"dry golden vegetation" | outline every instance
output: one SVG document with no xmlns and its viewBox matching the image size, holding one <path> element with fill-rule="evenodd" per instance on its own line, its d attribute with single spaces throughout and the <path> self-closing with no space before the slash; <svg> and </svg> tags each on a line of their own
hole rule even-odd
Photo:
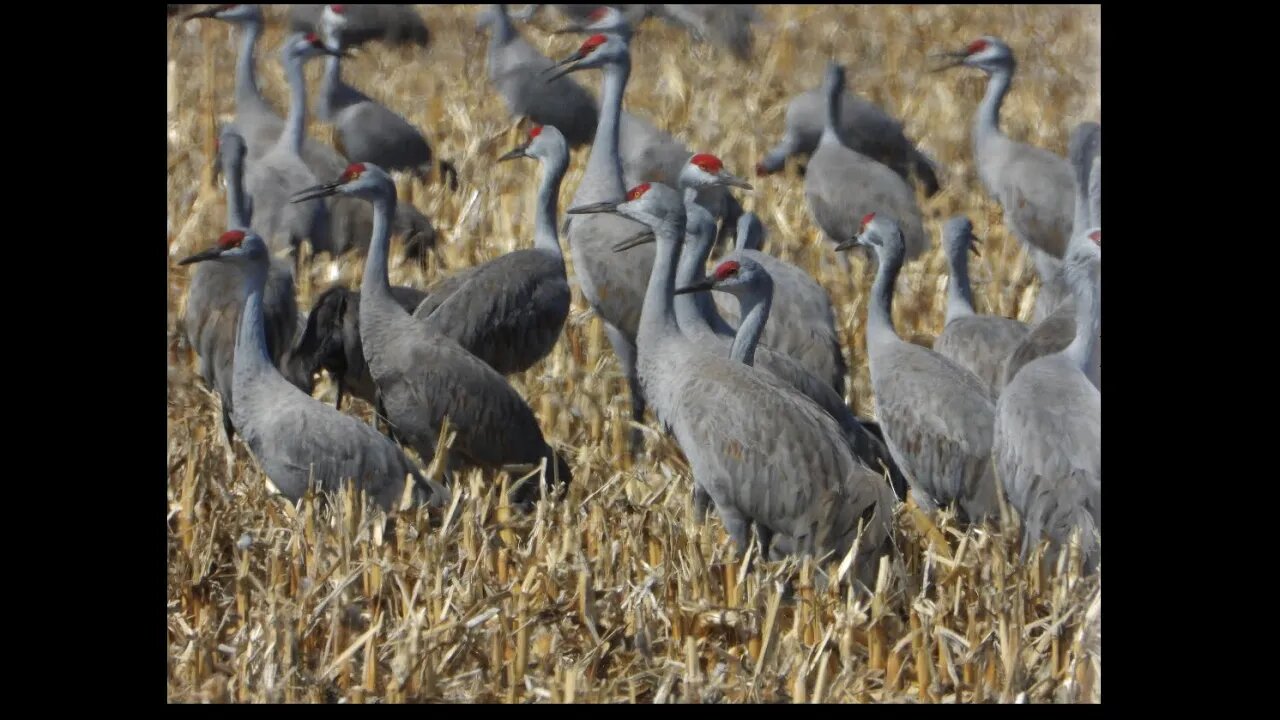
<svg viewBox="0 0 1280 720">
<path fill-rule="evenodd" d="M 168 696 L 182 702 L 640 701 L 1073 702 L 1100 700 L 1100 576 L 1080 577 L 1074 558 L 1054 568 L 1023 567 L 1012 526 L 958 531 L 947 517 L 926 518 L 909 504 L 898 511 L 900 567 L 884 565 L 872 590 L 814 582 L 820 572 L 839 574 L 842 557 L 815 563 L 743 563 L 716 520 L 702 527 L 692 521 L 689 471 L 677 445 L 650 427 L 641 459 L 633 463 L 623 453 L 627 388 L 596 319 L 578 294 L 561 342 L 544 362 L 511 381 L 536 411 L 549 440 L 566 452 L 576 476 L 564 499 L 541 502 L 533 515 L 508 513 L 497 477 L 460 475 L 453 513 L 367 511 L 349 495 L 305 498 L 296 508 L 272 495 L 243 443 L 227 449 L 218 425 L 217 399 L 201 385 L 179 327 L 189 273 L 171 262 L 213 242 L 224 227 L 224 196 L 208 175 L 214 121 L 231 115 L 235 32 L 223 23 L 169 21 L 169 105 Z M 960 47 L 982 34 L 998 34 L 1013 47 L 1020 63 L 1002 121 L 1009 135 L 1062 154 L 1074 123 L 1100 119 L 1099 7 L 760 6 L 768 25 L 757 32 L 756 61 L 746 64 L 651 19 L 635 40 L 627 106 L 744 176 L 781 132 L 786 99 L 818 83 L 828 56 L 847 63 L 850 87 L 903 119 L 908 133 L 947 169 L 945 191 L 921 204 L 934 239 L 946 217 L 966 212 L 985 244 L 974 266 L 976 302 L 986 311 L 1027 319 L 1035 293 L 1034 273 L 975 177 L 968 129 L 985 80 L 974 70 L 927 75 L 927 53 Z M 393 262 L 392 282 L 423 287 L 450 270 L 478 263 L 530 242 L 538 170 L 534 161 L 494 162 L 521 139 L 484 73 L 484 40 L 474 32 L 475 6 L 420 6 L 433 34 L 429 50 L 366 45 L 344 68 L 347 79 L 423 128 L 438 155 L 456 162 L 463 184 L 459 192 L 402 182 L 402 194 L 437 224 L 443 266 Z M 850 360 L 855 411 L 874 416 L 863 338 L 867 277 L 859 259 L 845 276 L 809 217 L 795 163 L 739 197 L 766 222 L 769 250 L 809 270 L 831 291 Z M 937 335 L 942 326 L 946 281 L 945 260 L 936 249 L 905 270 L 895 312 L 901 334 Z M 285 9 L 270 5 L 258 65 L 263 92 L 284 113 L 287 96 L 279 55 Z M 332 282 L 357 286 L 363 258 L 317 259 L 298 281 L 301 308 Z M 581 39 L 523 27 L 528 41 L 552 57 L 567 55 Z M 562 187 L 562 212 L 581 176 L 587 153 L 581 149 Z M 310 133 L 328 142 L 332 129 L 312 120 Z M 598 93 L 599 72 L 574 75 Z M 331 403 L 333 388 L 322 380 L 315 395 Z M 346 410 L 370 418 L 370 408 L 357 401 Z M 321 62 L 307 67 L 314 88 Z"/>
</svg>

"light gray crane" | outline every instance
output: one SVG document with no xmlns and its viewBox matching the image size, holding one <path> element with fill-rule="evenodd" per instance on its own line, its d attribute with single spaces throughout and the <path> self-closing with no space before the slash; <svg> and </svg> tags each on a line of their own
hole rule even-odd
<svg viewBox="0 0 1280 720">
<path fill-rule="evenodd" d="M 738 250 L 720 261 L 711 277 L 702 277 L 705 255 L 711 243 L 711 233 L 704 231 L 696 238 L 688 231 L 677 270 L 675 308 L 678 324 L 687 338 L 696 344 L 709 345 L 721 339 L 729 344 L 729 355 L 732 359 L 767 371 L 813 401 L 838 422 L 851 449 L 864 464 L 877 471 L 883 467 L 889 471 L 894 492 L 900 498 L 906 498 L 907 482 L 888 451 L 881 436 L 867 427 L 872 421 L 856 417 L 840 397 L 831 388 L 796 365 L 788 358 L 759 345 L 763 330 L 767 326 L 775 294 L 773 281 L 765 268 Z M 717 290 L 735 297 L 740 304 L 741 323 L 735 335 L 719 336 L 683 296 L 699 292 Z M 703 257 L 697 264 L 687 261 L 686 254 Z M 703 306 L 702 311 L 714 315 L 714 310 Z"/>
<path fill-rule="evenodd" d="M 759 21 L 759 15 L 754 5 L 740 4 L 665 4 L 656 6 L 655 14 L 671 23 L 685 28 L 695 40 L 704 40 L 726 49 L 735 57 L 743 61 L 750 60 L 754 45 L 754 36 L 752 24 Z"/>
<path fill-rule="evenodd" d="M 344 33 L 344 41 L 351 45 L 359 45 L 372 40 L 378 40 L 393 45 L 408 45 L 428 46 L 430 39 L 430 33 L 424 21 L 412 5 L 380 4 L 355 4 L 342 6 L 349 23 Z M 321 32 L 318 21 L 323 11 L 324 5 L 308 4 L 297 4 L 290 7 L 289 20 L 290 28 L 296 32 Z"/>
<path fill-rule="evenodd" d="M 826 290 L 804 270 L 788 262 L 761 251 L 764 233 L 762 224 L 756 214 L 747 212 L 738 221 L 737 238 L 738 252 L 765 268 L 778 290 L 773 301 L 772 322 L 765 325 L 763 339 L 764 344 L 786 354 L 833 388 L 838 395 L 845 396 L 848 369 L 836 328 L 835 314 Z M 717 307 L 730 326 L 739 323 L 738 308 L 720 292 L 713 295 Z"/>
<path fill-rule="evenodd" d="M 836 421 L 806 398 L 772 376 L 687 339 L 679 329 L 673 306 L 677 255 L 686 220 L 681 193 L 660 183 L 646 183 L 631 189 L 621 200 L 597 202 L 569 209 L 570 214 L 621 214 L 646 225 L 655 234 L 657 251 L 647 287 L 638 338 L 640 375 L 660 422 L 672 433 L 689 460 L 694 482 L 709 495 L 739 552 L 747 550 L 749 526 L 754 525 L 767 553 L 775 534 L 789 538 L 797 551 L 819 554 L 846 552 L 863 526 L 856 576 L 865 577 L 890 542 L 893 499 L 888 483 L 860 462 L 850 450 Z"/>
<path fill-rule="evenodd" d="M 1004 380 L 1006 385 L 1030 360 L 1065 349 L 1076 335 L 1074 298 L 1063 293 L 1070 288 L 1061 264 L 1055 262 L 1052 276 L 1043 282 L 1037 302 L 1037 308 L 1046 307 L 1051 310 L 1031 329 L 1029 334 L 1010 354 L 1003 369 Z M 1077 190 L 1075 194 L 1073 225 L 1082 229 L 1073 236 L 1072 242 L 1085 242 L 1089 232 L 1100 227 L 1100 216 L 1094 216 L 1094 207 L 1100 214 L 1100 163 L 1096 162 L 1100 157 L 1100 127 L 1096 122 L 1081 123 L 1073 132 L 1069 144 L 1069 149 Z M 1100 368 L 1101 346 L 1100 339 L 1092 346 L 1094 355 L 1086 372 L 1096 387 L 1100 390 Z"/>
<path fill-rule="evenodd" d="M 874 214 L 866 218 L 857 236 L 836 247 L 843 251 L 857 242 L 874 250 L 879 264 L 868 307 L 866 339 L 872 385 L 878 416 L 890 453 L 907 477 L 917 504 L 926 511 L 955 504 L 960 522 L 977 522 L 998 514 L 998 499 L 991 467 L 991 451 L 994 404 L 987 387 L 978 377 L 936 352 L 902 340 L 893 326 L 891 310 L 895 281 L 905 259 L 905 240 L 898 223 L 886 215 Z"/>
<path fill-rule="evenodd" d="M 902 178 L 884 165 L 842 144 L 838 134 L 841 124 L 839 99 L 845 88 L 845 70 L 839 63 L 831 62 L 827 66 L 823 88 L 827 102 L 826 122 L 817 148 L 813 154 L 805 175 L 805 194 L 810 212 L 816 223 L 831 241 L 838 244 L 846 241 L 859 231 L 861 218 L 876 211 L 896 218 L 905 236 L 907 261 L 918 257 L 928 245 L 914 191 Z"/>
<path fill-rule="evenodd" d="M 359 319 L 364 356 L 393 432 L 425 458 L 433 456 L 439 431 L 446 417 L 458 433 L 447 462 L 451 466 L 459 462 L 489 470 L 520 466 L 526 470 L 546 460 L 545 484 L 570 482 L 569 466 L 546 442 L 530 407 L 502 376 L 447 337 L 432 332 L 395 302 L 391 292 L 387 269 L 391 219 L 396 201 L 395 187 L 387 173 L 372 163 L 354 163 L 335 181 L 298 193 L 294 201 L 340 193 L 364 199 L 374 205 L 374 232 L 362 280 Z M 513 492 L 514 501 L 525 505 L 538 497 L 538 483 L 526 482 Z"/>
<path fill-rule="evenodd" d="M 316 298 L 302 331 L 289 354 L 285 374 L 295 385 L 310 390 L 314 375 L 323 368 L 336 383 L 335 408 L 341 409 L 342 397 L 348 393 L 372 405 L 376 404 L 376 388 L 365 361 L 359 328 L 359 292 L 340 286 L 329 288 Z M 412 312 L 427 296 L 425 292 L 406 286 L 391 286 L 391 292 L 394 300 L 407 312 Z"/>
<path fill-rule="evenodd" d="M 264 241 L 252 232 L 232 230 L 223 234 L 214 248 L 179 261 L 179 265 L 209 261 L 229 264 L 243 274 L 242 307 L 235 346 L 233 392 L 236 399 L 232 420 L 272 484 L 293 503 L 302 497 L 312 480 L 323 491 L 336 491 L 344 482 L 353 481 L 384 509 L 390 509 L 402 498 L 406 476 L 413 476 L 415 498 L 439 507 L 451 497 L 445 488 L 424 478 L 396 446 L 365 423 L 320 403 L 285 379 L 271 362 L 263 311 L 270 257 Z"/>
<path fill-rule="evenodd" d="M 1029 333 L 1030 327 L 1018 320 L 992 315 L 978 315 L 974 309 L 968 267 L 968 252 L 978 253 L 978 240 L 973 234 L 972 222 L 966 216 L 955 216 L 943 226 L 943 244 L 950 266 L 945 326 L 933 343 L 934 350 L 975 375 L 990 387 L 992 397 L 997 397 L 1004 383 L 1004 367 L 1007 359 Z"/>
<path fill-rule="evenodd" d="M 838 136 L 842 144 L 890 168 L 905 180 L 913 176 L 922 184 L 926 197 L 932 197 L 940 188 L 936 163 L 906 137 L 902 124 L 878 106 L 856 94 L 845 90 L 840 97 Z M 813 154 L 819 144 L 826 122 L 826 95 L 820 86 L 794 96 L 787 106 L 783 136 L 756 166 L 757 176 L 763 176 L 781 171 L 788 157 Z"/>
<path fill-rule="evenodd" d="M 1042 532 L 1048 535 L 1054 547 L 1062 547 L 1075 529 L 1080 529 L 1085 572 L 1091 572 L 1100 563 L 1101 501 L 1101 396 L 1084 372 L 1101 329 L 1101 273 L 1100 230 L 1071 243 L 1064 264 L 1075 295 L 1076 336 L 1065 350 L 1039 358 L 1026 365 L 1004 389 L 997 404 L 994 431 L 993 461 L 1010 505 L 1018 510 L 1024 527 L 1023 558 L 1040 542 Z"/>
<path fill-rule="evenodd" d="M 255 49 L 263 28 L 263 17 L 259 6 L 254 4 L 217 5 L 190 15 L 184 19 L 211 18 L 230 23 L 241 30 L 241 44 L 237 60 L 234 96 L 236 113 L 233 127 L 246 139 L 248 163 L 252 164 L 275 146 L 284 129 L 284 121 L 263 98 L 257 84 L 255 66 Z M 323 249 L 336 255 L 354 249 L 364 252 L 371 233 L 372 213 L 368 205 L 350 198 L 336 198 L 329 204 L 331 247 Z M 407 253 L 416 255 L 435 246 L 436 232 L 429 220 L 410 205 L 398 206 L 393 232 L 404 239 Z M 341 173 L 349 162 L 329 147 L 311 138 L 303 138 L 302 159 L 317 177 L 332 177 Z"/>
<path fill-rule="evenodd" d="M 489 80 L 503 98 L 511 115 L 527 117 L 536 124 L 556 126 L 572 147 L 591 142 L 599 118 L 594 96 L 572 79 L 561 77 L 548 84 L 542 74 L 556 64 L 524 40 L 511 21 L 506 5 L 488 5 L 476 16 L 477 31 L 488 30 L 487 68 Z"/>
<path fill-rule="evenodd" d="M 235 433 L 232 420 L 234 355 L 240 312 L 243 281 L 235 267 L 218 262 L 198 266 L 191 275 L 184 320 L 185 336 L 198 357 L 198 371 L 207 386 L 216 391 L 220 397 L 222 424 L 227 440 L 231 440 Z M 288 263 L 278 258 L 272 258 L 262 300 L 268 354 L 275 365 L 286 365 L 291 341 L 296 332 L 298 315 L 293 277 Z M 239 230 L 249 229 L 250 219 L 242 186 L 243 161 L 246 150 L 244 139 L 231 128 L 223 128 L 219 143 L 227 190 L 227 228 Z M 308 391 L 311 387 L 309 378 L 298 386 Z"/>
<path fill-rule="evenodd" d="M 561 182 L 568 167 L 569 153 L 565 138 L 554 126 L 533 126 L 527 142 L 502 156 L 500 162 L 525 157 L 536 159 L 543 165 L 543 178 L 538 192 L 533 247 L 514 251 L 458 273 L 429 291 L 429 296 L 412 314 L 427 326 L 431 332 L 445 335 L 503 375 L 527 370 L 550 353 L 560 336 L 571 305 L 571 293 L 556 228 L 557 205 Z"/>
<path fill-rule="evenodd" d="M 306 121 L 306 90 L 303 66 L 305 60 L 323 55 L 334 55 L 338 52 L 327 47 L 316 34 L 288 36 L 281 52 L 291 90 L 291 99 L 284 129 L 273 147 L 257 160 L 249 163 L 244 180 L 245 190 L 252 204 L 254 230 L 267 241 L 271 249 L 293 248 L 306 239 L 316 251 L 325 251 L 331 248 L 328 206 L 318 199 L 302 203 L 292 203 L 288 200 L 293 193 L 316 184 L 316 177 L 302 159 L 301 155 Z"/>
<path fill-rule="evenodd" d="M 1011 140 L 999 130 L 999 117 L 1001 106 L 1010 86 L 1016 65 L 1012 51 L 1003 41 L 991 36 L 985 36 L 971 42 L 963 51 L 944 53 L 952 59 L 934 72 L 962 65 L 977 68 L 989 76 L 986 93 L 977 111 L 973 132 L 974 154 L 979 176 L 988 193 L 999 202 L 1004 211 L 1006 224 L 1025 245 L 1042 279 L 1052 278 L 1072 232 L 1074 192 L 1071 168 L 1062 158 L 1045 150 Z M 1046 312 L 1053 308 L 1041 308 Z"/>
<path fill-rule="evenodd" d="M 426 183 L 431 170 L 432 150 L 422 133 L 397 114 L 343 81 L 341 77 L 341 54 L 327 57 L 316 113 L 321 120 L 335 125 L 338 135 L 339 151 L 348 157 L 374 163 L 391 171 L 402 170 L 410 172 L 422 182 Z M 333 4 L 324 6 L 320 20 L 326 44 L 339 51 L 344 51 L 349 44 L 350 8 L 355 6 Z M 441 179 L 449 179 L 451 190 L 458 187 L 457 174 L 451 163 L 440 160 Z"/>
</svg>

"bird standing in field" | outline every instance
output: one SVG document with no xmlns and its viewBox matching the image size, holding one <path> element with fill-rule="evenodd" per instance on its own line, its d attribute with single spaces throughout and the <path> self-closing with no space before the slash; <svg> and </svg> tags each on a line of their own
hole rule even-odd
<svg viewBox="0 0 1280 720">
<path fill-rule="evenodd" d="M 363 199 L 374 205 L 374 233 L 362 280 L 359 312 L 360 334 L 365 358 L 377 388 L 377 396 L 395 435 L 417 451 L 425 460 L 434 455 L 438 434 L 446 418 L 458 433 L 446 463 L 451 467 L 457 463 L 493 470 L 519 468 L 526 471 L 546 460 L 545 484 L 566 483 L 572 479 L 568 464 L 547 445 L 531 408 L 500 374 L 447 337 L 431 331 L 401 307 L 392 295 L 388 274 L 389 228 L 396 201 L 395 187 L 389 176 L 373 163 L 354 163 L 336 180 L 295 194 L 295 203 L 338 193 Z M 540 492 L 536 483 L 525 483 L 513 491 L 513 500 L 522 505 L 533 502 Z"/>
<path fill-rule="evenodd" d="M 857 243 L 874 250 L 879 262 L 868 307 L 866 344 L 877 415 L 891 454 L 908 479 L 916 503 L 926 511 L 954 505 L 961 522 L 979 522 L 998 513 L 995 481 L 991 471 L 991 452 L 994 405 L 987 386 L 979 378 L 935 351 L 901 340 L 893 326 L 891 310 L 894 285 L 906 257 L 904 233 L 891 217 L 872 213 L 863 219 L 859 234 L 836 248 L 843 251 Z"/>
<path fill-rule="evenodd" d="M 1048 535 L 1054 548 L 1063 546 L 1073 532 L 1079 529 L 1085 572 L 1093 571 L 1100 561 L 1101 499 L 1101 391 L 1092 384 L 1085 372 L 1101 329 L 1100 252 L 1100 229 L 1071 244 L 1064 265 L 1075 296 L 1075 337 L 1066 349 L 1029 362 L 1006 386 L 996 406 L 993 455 L 999 477 L 1011 506 L 1018 510 L 1024 527 L 1023 558 L 1040 542 L 1042 532 Z"/>
<path fill-rule="evenodd" d="M 406 477 L 412 477 L 415 499 L 440 507 L 450 496 L 445 488 L 426 479 L 392 442 L 364 423 L 319 402 L 287 381 L 272 363 L 267 344 L 263 305 L 270 261 L 268 248 L 255 233 L 232 229 L 221 236 L 216 247 L 180 261 L 180 265 L 209 261 L 226 263 L 237 269 L 243 277 L 242 301 L 234 363 L 234 423 L 271 483 L 293 503 L 300 499 L 313 479 L 321 491 L 336 491 L 343 482 L 353 482 L 384 509 L 391 509 L 402 498 Z"/>
<path fill-rule="evenodd" d="M 891 541 L 890 519 L 894 502 L 887 483 L 859 461 L 850 450 L 836 421 L 807 399 L 770 375 L 688 340 L 679 329 L 673 305 L 677 255 L 686 220 L 681 193 L 658 183 L 646 183 L 631 189 L 622 200 L 597 202 L 569 209 L 570 214 L 619 213 L 648 226 L 654 233 L 657 250 L 645 296 L 638 337 L 640 378 L 661 422 L 673 434 L 689 460 L 694 481 L 710 498 L 739 552 L 746 552 L 752 525 L 760 537 L 762 552 L 769 551 L 774 534 L 786 537 L 796 550 L 814 554 L 845 553 L 862 531 L 857 576 L 864 579 Z"/>
<path fill-rule="evenodd" d="M 1026 324 L 1016 320 L 993 315 L 978 315 L 974 309 L 968 267 L 969 252 L 978 253 L 978 239 L 974 237 L 972 223 L 967 217 L 957 216 L 946 222 L 943 231 L 943 244 L 950 266 L 945 327 L 933 343 L 933 349 L 983 380 L 992 389 L 992 397 L 997 397 L 1003 385 L 1004 368 L 1007 358 L 1026 337 L 1030 330 Z"/>
<path fill-rule="evenodd" d="M 412 314 L 432 331 L 453 339 L 462 347 L 504 375 L 525 371 L 548 355 L 560 337 L 570 307 L 571 295 L 556 227 L 557 206 L 560 186 L 569 162 L 568 146 L 562 134 L 553 126 L 535 126 L 530 129 L 528 142 L 502 156 L 500 162 L 525 157 L 541 161 L 544 176 L 538 192 L 533 247 L 514 251 L 456 274 L 429 289 L 429 296 Z"/>
</svg>

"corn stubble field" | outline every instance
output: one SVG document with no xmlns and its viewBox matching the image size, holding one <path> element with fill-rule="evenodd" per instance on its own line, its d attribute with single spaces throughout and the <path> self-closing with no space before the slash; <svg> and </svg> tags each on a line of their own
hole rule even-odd
<svg viewBox="0 0 1280 720">
<path fill-rule="evenodd" d="M 884 563 L 873 589 L 815 581 L 821 573 L 841 574 L 840 559 L 744 564 L 715 518 L 703 527 L 693 521 L 689 470 L 677 445 L 649 425 L 645 453 L 633 464 L 624 452 L 628 393 L 601 327 L 579 294 L 559 345 L 544 362 L 511 381 L 535 410 L 549 440 L 567 454 L 576 480 L 562 499 L 542 501 L 529 516 L 507 511 L 501 485 L 517 478 L 460 474 L 452 511 L 366 511 L 352 494 L 305 498 L 296 508 L 272 494 L 243 443 L 228 451 L 219 426 L 218 401 L 200 382 L 179 328 L 189 275 L 175 260 L 210 245 L 225 227 L 224 194 L 209 174 L 214 122 L 231 115 L 236 34 L 222 22 L 169 20 L 167 692 L 174 702 L 1100 702 L 1100 576 L 1080 577 L 1076 556 L 1053 568 L 1023 567 L 1012 524 L 959 531 L 945 514 L 929 519 L 908 503 L 897 512 L 901 566 Z M 965 212 L 985 243 L 973 269 L 979 310 L 1028 319 L 1037 285 L 1033 271 L 975 176 L 969 131 L 985 78 L 972 69 L 929 75 L 927 53 L 962 47 L 980 34 L 996 34 L 1012 45 L 1020 63 L 1002 121 L 1009 136 L 1063 154 L 1074 123 L 1100 119 L 1100 8 L 1092 7 L 760 6 L 768 28 L 757 31 L 755 61 L 746 65 L 653 19 L 640 26 L 625 105 L 745 176 L 782 131 L 786 99 L 819 83 L 828 56 L 847 63 L 849 86 L 903 120 L 908 134 L 947 169 L 945 191 L 921 203 L 935 249 L 904 270 L 894 316 L 903 337 L 937 335 L 943 322 L 947 268 L 936 241 L 945 218 Z M 474 30 L 475 6 L 430 6 L 423 11 L 433 36 L 429 50 L 367 45 L 344 65 L 345 78 L 422 128 L 438 156 L 455 161 L 463 182 L 459 192 L 401 181 L 401 193 L 437 224 L 440 257 L 397 265 L 399 241 L 393 241 L 392 282 L 417 286 L 531 242 L 537 162 L 494 162 L 523 139 L 484 76 L 485 41 Z M 860 258 L 846 276 L 808 215 L 795 161 L 779 176 L 752 179 L 756 191 L 737 194 L 769 229 L 766 249 L 806 268 L 831 292 L 850 360 L 854 411 L 874 417 L 863 330 L 869 276 Z M 269 6 L 257 63 L 263 92 L 283 116 L 288 97 L 278 52 L 285 29 L 283 6 Z M 332 283 L 358 286 L 363 258 L 317 259 L 297 281 L 301 308 Z M 582 40 L 522 25 L 529 42 L 551 57 L 564 57 Z M 561 192 L 561 214 L 578 183 L 588 154 L 576 150 Z M 331 142 L 331 128 L 310 119 L 311 135 Z M 599 94 L 598 71 L 573 76 Z M 346 411 L 371 419 L 369 406 L 347 399 Z M 322 379 L 315 396 L 332 403 L 333 387 Z M 554 27 L 555 14 L 543 12 L 536 25 Z M 306 68 L 314 89 L 322 62 Z"/>
</svg>

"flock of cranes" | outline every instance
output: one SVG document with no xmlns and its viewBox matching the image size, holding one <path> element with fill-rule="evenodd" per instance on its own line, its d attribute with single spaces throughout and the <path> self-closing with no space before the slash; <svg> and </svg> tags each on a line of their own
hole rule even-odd
<svg viewBox="0 0 1280 720">
<path fill-rule="evenodd" d="M 856 553 L 861 572 L 893 549 L 892 512 L 908 493 L 923 510 L 952 507 L 963 524 L 995 517 L 1002 492 L 1024 523 L 1024 555 L 1045 536 L 1059 549 L 1078 530 L 1087 569 L 1100 563 L 1100 125 L 1083 122 L 1072 134 L 1069 159 L 1011 140 L 999 130 L 999 112 L 1016 67 L 1011 49 L 991 36 L 944 56 L 990 78 L 973 127 L 973 149 L 980 180 L 1034 260 L 1043 284 L 1034 325 L 974 311 L 967 260 L 980 244 L 965 216 L 946 222 L 941 243 L 950 267 L 945 329 L 931 349 L 901 339 L 891 315 L 898 272 L 930 246 L 911 179 L 928 195 L 939 190 L 939 168 L 903 134 L 901 123 L 846 89 L 845 68 L 830 62 L 821 89 L 800 93 L 788 105 L 785 136 L 754 168 L 765 178 L 792 154 L 811 153 L 804 181 L 808 211 L 839 257 L 857 247 L 877 262 L 867 308 L 866 347 L 877 418 L 856 417 L 845 401 L 848 370 L 829 295 L 807 272 L 766 252 L 761 217 L 743 211 L 732 193 L 753 188 L 713 154 L 691 152 L 667 133 L 623 110 L 638 13 L 615 7 L 596 7 L 564 30 L 589 34 L 573 54 L 554 62 L 524 40 L 504 5 L 486 6 L 476 24 L 489 35 L 487 77 L 512 114 L 533 121 L 526 141 L 499 159 L 534 158 L 541 167 L 532 246 L 456 272 L 424 290 L 390 285 L 387 259 L 392 233 L 411 236 L 431 226 L 417 211 L 398 203 L 392 172 L 428 178 L 434 155 L 421 131 L 341 79 L 341 61 L 350 44 L 391 35 L 355 6 L 301 6 L 281 53 L 292 95 L 283 121 L 258 92 L 254 56 L 264 17 L 255 5 L 223 5 L 189 15 L 232 23 L 243 33 L 235 84 L 235 119 L 220 130 L 219 159 L 227 184 L 227 228 L 214 247 L 180 261 L 194 264 L 184 327 L 205 381 L 221 398 L 225 431 L 243 438 L 275 488 L 295 500 L 313 481 L 326 491 L 352 480 L 384 508 L 406 499 L 445 505 L 457 469 L 519 472 L 539 479 L 513 488 L 511 501 L 526 507 L 573 480 L 571 466 L 543 433 L 529 404 L 506 380 L 545 359 L 563 332 L 574 282 L 599 318 L 628 382 L 635 422 L 650 410 L 688 458 L 697 510 L 714 510 L 741 552 L 756 535 L 762 555 Z M 329 287 L 305 315 L 296 306 L 292 264 L 275 256 L 306 242 L 318 253 L 367 252 L 361 288 Z M 305 136 L 307 101 L 302 64 L 318 56 L 327 61 L 317 113 L 337 127 L 337 151 Z M 557 203 L 572 147 L 591 144 L 585 172 L 562 219 Z M 431 460 L 446 422 L 457 434 L 442 461 L 444 484 L 427 478 L 401 447 Z M 386 433 L 340 411 L 344 392 L 374 403 Z M 311 398 L 314 375 L 323 368 L 338 384 L 337 408 Z M 599 101 L 570 75 L 592 70 L 604 76 Z M 737 244 L 706 273 L 712 248 L 728 234 Z M 572 252 L 574 275 L 567 275 L 561 235 Z M 708 10 L 703 25 L 732 24 Z"/>
</svg>

